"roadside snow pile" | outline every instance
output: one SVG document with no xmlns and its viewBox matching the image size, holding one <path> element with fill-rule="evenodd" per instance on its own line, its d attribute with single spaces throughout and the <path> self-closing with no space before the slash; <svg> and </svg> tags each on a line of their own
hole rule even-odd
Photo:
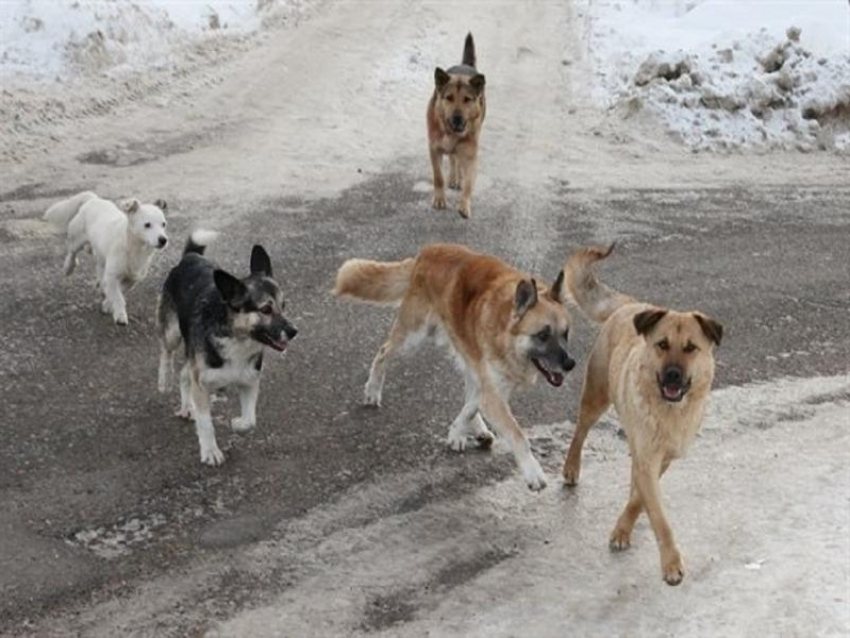
<svg viewBox="0 0 850 638">
<path fill-rule="evenodd" d="M 39 79 L 55 79 L 72 74 L 113 73 L 147 67 L 168 65 L 176 48 L 194 39 L 252 32 L 259 28 L 263 19 L 279 5 L 287 4 L 289 0 L 194 0 L 177 2 L 165 0 L 1 0 L 0 5 L 0 77 L 23 76 Z"/>
<path fill-rule="evenodd" d="M 850 152 L 850 8 L 845 0 L 823 0 L 819 2 L 761 2 L 742 0 L 734 5 L 722 0 L 662 2 L 655 0 L 633 0 L 595 6 L 593 44 L 601 82 L 596 96 L 628 118 L 645 109 L 693 149 L 782 148 L 803 150 L 832 149 Z"/>
</svg>

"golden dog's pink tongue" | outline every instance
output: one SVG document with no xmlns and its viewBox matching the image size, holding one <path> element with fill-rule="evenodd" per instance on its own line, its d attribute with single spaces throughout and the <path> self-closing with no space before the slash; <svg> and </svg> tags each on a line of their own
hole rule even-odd
<svg viewBox="0 0 850 638">
<path fill-rule="evenodd" d="M 664 386 L 664 393 L 667 398 L 677 398 L 679 394 L 679 388 L 675 386 Z"/>
</svg>

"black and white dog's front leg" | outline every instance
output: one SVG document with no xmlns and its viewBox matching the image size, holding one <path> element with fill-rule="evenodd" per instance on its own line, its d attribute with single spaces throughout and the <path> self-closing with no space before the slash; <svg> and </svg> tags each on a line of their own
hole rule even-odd
<svg viewBox="0 0 850 638">
<path fill-rule="evenodd" d="M 201 462 L 213 466 L 221 465 L 224 461 L 224 456 L 217 445 L 213 423 L 211 415 L 210 396 L 206 389 L 201 386 L 197 379 L 193 378 L 191 390 L 195 424 L 200 447 Z"/>
<path fill-rule="evenodd" d="M 259 376 L 252 383 L 238 387 L 241 409 L 241 416 L 231 419 L 231 427 L 238 432 L 245 432 L 253 428 L 256 423 L 256 408 L 259 392 L 259 385 L 260 381 Z"/>
</svg>

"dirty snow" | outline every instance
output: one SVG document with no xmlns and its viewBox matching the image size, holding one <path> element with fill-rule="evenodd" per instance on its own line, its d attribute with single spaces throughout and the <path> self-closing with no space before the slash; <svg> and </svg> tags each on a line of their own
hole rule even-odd
<svg viewBox="0 0 850 638">
<path fill-rule="evenodd" d="M 808 151 L 820 149 L 850 152 L 850 5 L 843 0 L 820 0 L 816 2 L 743 0 L 734 4 L 723 0 L 615 0 L 591 5 L 591 56 L 596 70 L 595 98 L 627 119 L 646 113 L 659 120 L 671 133 L 693 149 L 731 150 L 738 148 L 764 149 L 778 148 Z"/>
</svg>

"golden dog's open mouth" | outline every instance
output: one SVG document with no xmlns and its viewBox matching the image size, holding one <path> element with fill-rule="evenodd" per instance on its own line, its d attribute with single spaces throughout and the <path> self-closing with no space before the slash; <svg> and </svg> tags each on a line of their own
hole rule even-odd
<svg viewBox="0 0 850 638">
<path fill-rule="evenodd" d="M 670 383 L 664 384 L 660 378 L 658 378 L 658 382 L 662 397 L 666 402 L 676 403 L 682 400 L 690 387 L 690 381 L 684 384 L 674 384 Z"/>
<path fill-rule="evenodd" d="M 546 379 L 549 384 L 555 387 L 561 386 L 564 380 L 564 374 L 550 370 L 546 367 L 545 363 L 535 357 L 531 357 L 532 362 Z"/>
</svg>

